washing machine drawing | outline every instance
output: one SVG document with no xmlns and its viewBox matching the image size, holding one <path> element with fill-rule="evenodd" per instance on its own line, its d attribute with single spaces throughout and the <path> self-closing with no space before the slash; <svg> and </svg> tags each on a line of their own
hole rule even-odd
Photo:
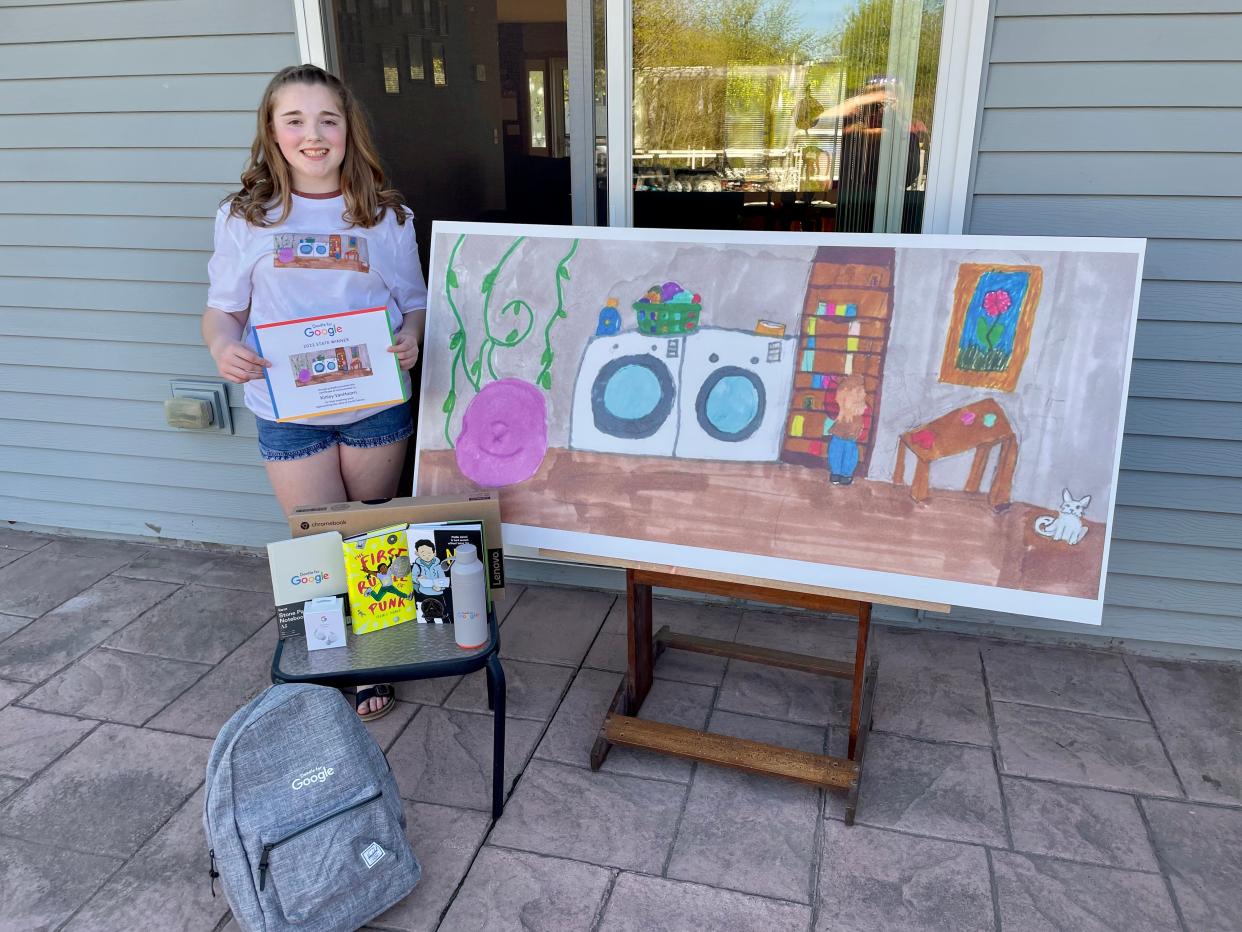
<svg viewBox="0 0 1242 932">
<path fill-rule="evenodd" d="M 673 454 L 678 432 L 678 393 L 685 337 L 658 336 L 629 332 L 595 337 L 587 343 L 575 384 L 570 429 L 570 447 L 575 450 L 669 456 Z"/>
<path fill-rule="evenodd" d="M 795 339 L 720 328 L 704 328 L 686 341 L 683 356 L 679 402 L 680 424 L 674 454 L 683 458 L 763 462 L 777 460 L 793 382 Z"/>
</svg>

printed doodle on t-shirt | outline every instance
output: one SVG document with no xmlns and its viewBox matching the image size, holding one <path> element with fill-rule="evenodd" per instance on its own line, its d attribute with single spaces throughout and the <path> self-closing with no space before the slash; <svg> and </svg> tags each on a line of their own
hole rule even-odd
<svg viewBox="0 0 1242 932">
<path fill-rule="evenodd" d="M 367 243 L 365 238 L 357 235 L 340 233 L 324 234 L 279 233 L 274 236 L 274 265 L 278 268 L 297 268 L 347 270 L 365 273 L 369 271 Z"/>
</svg>

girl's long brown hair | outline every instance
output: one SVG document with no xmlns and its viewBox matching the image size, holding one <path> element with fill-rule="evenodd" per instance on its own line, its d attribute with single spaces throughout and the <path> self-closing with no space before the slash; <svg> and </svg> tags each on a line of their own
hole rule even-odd
<svg viewBox="0 0 1242 932">
<path fill-rule="evenodd" d="M 858 375 L 849 375 L 840 380 L 836 392 L 836 399 L 839 407 L 838 420 L 845 425 L 853 426 L 854 422 L 860 420 L 864 414 L 867 406 L 864 381 Z"/>
<path fill-rule="evenodd" d="M 267 227 L 281 223 L 288 217 L 292 204 L 292 187 L 289 169 L 273 133 L 274 98 L 281 88 L 291 83 L 327 86 L 338 98 L 346 124 L 345 154 L 341 167 L 341 191 L 345 201 L 344 221 L 363 227 L 372 227 L 382 220 L 387 209 L 393 211 L 399 224 L 408 218 L 399 192 L 387 186 L 362 108 L 347 87 L 335 76 L 314 65 L 305 64 L 286 67 L 274 76 L 265 90 L 257 115 L 257 132 L 251 147 L 250 159 L 241 177 L 242 188 L 225 199 L 230 206 L 230 213 L 257 227 Z M 279 214 L 269 219 L 269 212 L 278 206 Z"/>
</svg>

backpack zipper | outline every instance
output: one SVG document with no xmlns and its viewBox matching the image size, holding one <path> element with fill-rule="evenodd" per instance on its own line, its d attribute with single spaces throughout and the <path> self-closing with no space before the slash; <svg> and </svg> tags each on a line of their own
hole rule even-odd
<svg viewBox="0 0 1242 932">
<path fill-rule="evenodd" d="M 208 782 L 205 788 L 204 805 L 204 813 L 206 817 L 210 812 L 210 803 L 213 780 Z M 233 735 L 230 742 L 229 751 L 230 757 L 232 745 L 235 744 L 241 732 L 253 719 L 253 711 Z M 281 707 L 296 698 L 291 696 L 282 701 L 279 705 L 264 710 L 261 715 L 265 715 L 277 708 Z M 212 863 L 211 871 L 213 875 L 212 880 L 219 876 L 214 870 L 214 847 L 209 852 Z M 271 687 L 269 687 L 264 690 L 265 694 Z M 214 881 L 213 883 L 213 898 L 214 896 Z M 207 826 L 209 833 L 211 827 Z"/>
<path fill-rule="evenodd" d="M 269 855 L 272 850 L 282 845 L 328 821 L 374 801 L 383 795 L 382 789 L 365 799 L 342 808 L 322 817 L 284 837 L 274 842 L 263 845 L 259 865 L 259 890 L 263 891 L 265 887 L 265 879 L 269 864 Z"/>
</svg>

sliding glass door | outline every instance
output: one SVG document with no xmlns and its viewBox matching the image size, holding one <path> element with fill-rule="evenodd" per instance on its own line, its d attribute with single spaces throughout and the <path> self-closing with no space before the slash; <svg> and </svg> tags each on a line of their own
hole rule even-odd
<svg viewBox="0 0 1242 932">
<path fill-rule="evenodd" d="M 933 154 L 962 145 L 961 102 L 944 103 L 967 84 L 970 62 L 981 56 L 985 0 L 486 0 L 468 5 L 434 0 L 331 0 L 325 6 L 335 68 L 365 101 L 390 175 L 417 211 L 423 243 L 434 218 L 694 228 L 865 232 L 921 232 L 925 205 L 934 229 L 945 229 L 946 187 L 936 184 Z M 954 53 L 939 74 L 943 29 L 953 32 Z"/>
</svg>

